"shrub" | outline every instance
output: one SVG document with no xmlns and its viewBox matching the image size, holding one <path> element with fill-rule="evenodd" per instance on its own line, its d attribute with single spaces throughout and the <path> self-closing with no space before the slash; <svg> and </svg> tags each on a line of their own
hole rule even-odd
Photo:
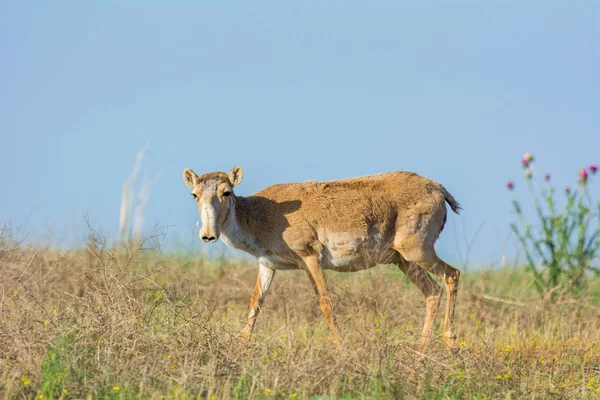
<svg viewBox="0 0 600 400">
<path fill-rule="evenodd" d="M 572 190 L 568 187 L 564 190 L 565 198 L 559 200 L 549 174 L 545 174 L 542 183 L 536 176 L 534 166 L 534 157 L 526 152 L 521 162 L 525 170 L 524 177 L 530 193 L 538 222 L 535 226 L 527 220 L 517 199 L 513 199 L 513 207 L 518 219 L 517 223 L 510 224 L 525 254 L 527 271 L 533 276 L 535 287 L 542 297 L 555 301 L 565 293 L 580 294 L 585 291 L 587 275 L 591 273 L 600 273 L 597 262 L 600 246 L 600 201 L 595 203 L 588 190 L 592 176 L 597 173 L 598 168 L 595 164 L 580 170 L 576 190 Z M 515 184 L 510 180 L 506 186 L 511 191 L 515 189 Z"/>
</svg>

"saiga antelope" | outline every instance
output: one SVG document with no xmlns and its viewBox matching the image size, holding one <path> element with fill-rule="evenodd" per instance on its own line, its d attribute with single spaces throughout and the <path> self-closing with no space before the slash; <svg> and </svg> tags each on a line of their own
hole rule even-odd
<svg viewBox="0 0 600 400">
<path fill-rule="evenodd" d="M 326 182 L 311 182 L 272 185 L 249 197 L 236 196 L 232 189 L 242 181 L 242 168 L 237 166 L 227 174 L 223 172 L 208 173 L 199 177 L 190 169 L 184 169 L 183 178 L 197 203 L 202 223 L 199 235 L 203 242 L 212 243 L 221 238 L 228 246 L 245 251 L 259 259 L 259 273 L 251 301 L 247 324 L 242 332 L 242 346 L 247 345 L 260 309 L 276 270 L 301 269 L 306 271 L 317 295 L 320 306 L 337 340 L 340 336 L 325 283 L 324 269 L 339 271 L 353 271 L 370 268 L 378 264 L 395 263 L 420 290 L 426 298 L 426 313 L 422 336 L 423 347 L 427 344 L 431 336 L 442 290 L 428 273 L 433 273 L 444 281 L 447 291 L 447 298 L 443 337 L 449 348 L 456 349 L 453 319 L 460 272 L 439 258 L 434 249 L 434 244 L 443 228 L 447 218 L 446 201 L 457 214 L 461 207 L 450 193 L 439 183 L 410 172 L 397 172 Z"/>
</svg>

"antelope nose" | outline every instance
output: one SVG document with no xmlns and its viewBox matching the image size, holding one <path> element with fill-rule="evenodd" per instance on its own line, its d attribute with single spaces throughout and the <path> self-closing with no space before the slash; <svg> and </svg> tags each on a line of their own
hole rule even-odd
<svg viewBox="0 0 600 400">
<path fill-rule="evenodd" d="M 206 243 L 213 243 L 217 241 L 217 238 L 214 236 L 202 236 L 202 241 Z"/>
</svg>

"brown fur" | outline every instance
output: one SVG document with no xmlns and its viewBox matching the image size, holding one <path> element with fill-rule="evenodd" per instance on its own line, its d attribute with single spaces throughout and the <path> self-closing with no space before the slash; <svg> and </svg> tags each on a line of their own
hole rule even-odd
<svg viewBox="0 0 600 400">
<path fill-rule="evenodd" d="M 265 286 L 259 277 L 251 305 L 251 315 L 244 336 L 246 342 L 251 332 L 261 302 L 268 289 L 272 275 L 268 270 L 301 268 L 307 271 L 319 298 L 319 303 L 335 334 L 338 335 L 330 300 L 326 292 L 323 269 L 350 271 L 368 268 L 380 263 L 396 263 L 422 291 L 427 299 L 427 310 L 423 336 L 424 344 L 429 338 L 442 291 L 426 272 L 431 272 L 443 279 L 448 290 L 448 304 L 446 312 L 444 337 L 449 346 L 454 347 L 452 324 L 459 272 L 438 258 L 433 247 L 447 219 L 446 201 L 456 213 L 460 208 L 459 204 L 441 184 L 411 172 L 397 172 L 326 182 L 309 182 L 272 185 L 249 197 L 221 195 L 241 182 L 242 171 L 238 166 L 228 174 L 217 172 L 197 176 L 190 170 L 184 170 L 184 179 L 196 196 L 203 221 L 201 236 L 205 241 L 214 241 L 221 235 L 227 244 L 256 256 L 261 266 L 261 274 L 268 278 Z"/>
<path fill-rule="evenodd" d="M 293 252 L 299 254 L 311 254 L 322 250 L 323 244 L 319 242 L 319 227 L 325 227 L 334 232 L 354 233 L 366 237 L 376 232 L 380 234 L 398 232 L 403 237 L 417 236 L 424 242 L 433 244 L 441 231 L 446 214 L 445 202 L 443 187 L 437 183 L 413 173 L 394 172 L 386 174 L 328 182 L 311 182 L 273 185 L 251 196 L 244 198 L 236 198 L 236 215 L 253 215 L 252 221 L 238 220 L 244 230 L 256 237 L 262 245 L 268 247 L 279 238 L 273 237 L 280 234 Z M 286 226 L 283 232 L 281 224 L 285 219 Z"/>
</svg>

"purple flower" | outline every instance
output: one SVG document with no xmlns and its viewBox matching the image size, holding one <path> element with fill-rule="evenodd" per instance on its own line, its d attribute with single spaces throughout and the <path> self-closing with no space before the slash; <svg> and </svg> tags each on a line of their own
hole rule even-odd
<svg viewBox="0 0 600 400">
<path fill-rule="evenodd" d="M 593 164 L 589 166 L 589 169 L 592 174 L 596 174 L 598 170 L 598 166 L 595 164 Z"/>
<path fill-rule="evenodd" d="M 508 181 L 506 184 L 506 188 L 509 190 L 513 190 L 514 188 L 514 182 L 512 181 Z"/>
<path fill-rule="evenodd" d="M 588 173 L 586 169 L 585 168 L 581 168 L 579 171 L 579 182 L 582 183 L 586 184 L 588 177 Z"/>
<path fill-rule="evenodd" d="M 549 173 L 546 173 L 544 176 L 545 181 L 550 181 L 551 177 Z"/>
<path fill-rule="evenodd" d="M 521 161 L 524 168 L 527 168 L 532 161 L 533 163 L 534 158 L 532 154 L 528 153 L 525 153 Z"/>
</svg>

